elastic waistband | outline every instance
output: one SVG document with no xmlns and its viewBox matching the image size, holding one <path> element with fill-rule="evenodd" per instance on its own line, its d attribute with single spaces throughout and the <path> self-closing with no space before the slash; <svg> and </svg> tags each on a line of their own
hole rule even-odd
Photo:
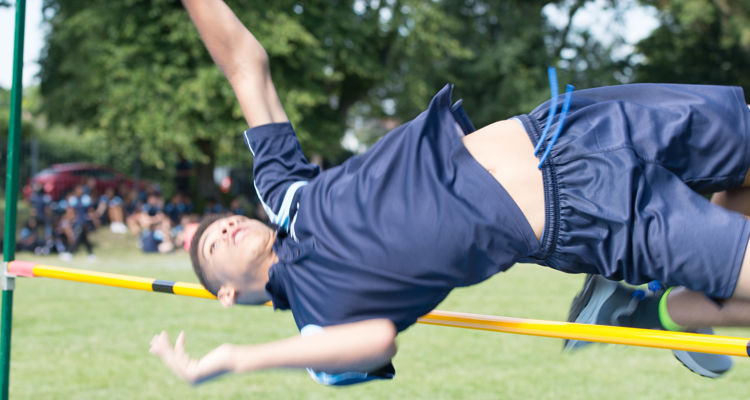
<svg viewBox="0 0 750 400">
<path fill-rule="evenodd" d="M 541 169 L 543 178 L 544 193 L 545 201 L 545 223 L 539 252 L 531 256 L 537 262 L 551 266 L 549 258 L 553 253 L 555 249 L 559 232 L 560 219 L 559 192 L 557 176 L 553 162 L 555 157 L 551 154 L 542 165 Z M 533 117 L 525 114 L 514 117 L 521 122 L 533 145 L 536 146 L 542 132 L 541 128 Z"/>
</svg>

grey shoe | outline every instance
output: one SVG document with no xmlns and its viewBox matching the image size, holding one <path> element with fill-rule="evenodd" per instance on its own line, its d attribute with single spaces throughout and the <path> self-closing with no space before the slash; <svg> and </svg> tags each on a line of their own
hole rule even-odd
<svg viewBox="0 0 750 400">
<path fill-rule="evenodd" d="M 587 275 L 583 288 L 576 296 L 572 302 L 568 317 L 568 322 L 602 325 L 618 325 L 617 317 L 634 307 L 632 291 L 614 281 L 609 280 L 598 275 Z M 565 339 L 563 349 L 567 351 L 576 350 L 591 344 L 593 342 Z"/>
<path fill-rule="evenodd" d="M 718 378 L 733 367 L 733 362 L 731 356 L 706 353 L 690 352 L 682 350 L 672 350 L 676 359 L 693 372 L 702 376 L 710 378 Z M 696 329 L 696 333 L 707 334 L 713 334 L 713 328 L 709 328 Z"/>
<path fill-rule="evenodd" d="M 636 290 L 597 275 L 587 275 L 582 289 L 573 300 L 569 313 L 568 322 L 603 325 L 626 326 L 635 326 L 636 324 L 629 318 L 637 308 L 640 298 L 634 295 Z M 674 356 L 684 365 L 693 372 L 705 377 L 716 378 L 722 375 L 732 367 L 733 363 L 731 357 L 724 355 L 673 350 Z M 591 342 L 565 339 L 563 347 L 564 351 L 572 351 L 588 346 Z M 713 330 L 709 328 L 697 330 L 698 333 L 713 334 Z M 639 328 L 660 329 L 660 327 L 638 326 Z"/>
</svg>

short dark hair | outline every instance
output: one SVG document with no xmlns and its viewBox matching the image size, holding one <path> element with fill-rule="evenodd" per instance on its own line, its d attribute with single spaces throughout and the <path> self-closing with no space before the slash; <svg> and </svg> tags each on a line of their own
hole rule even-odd
<svg viewBox="0 0 750 400">
<path fill-rule="evenodd" d="M 199 251 L 198 245 L 201 237 L 205 232 L 209 226 L 220 219 L 228 217 L 232 215 L 231 213 L 223 213 L 219 214 L 211 214 L 203 218 L 195 232 L 191 240 L 190 249 L 190 255 L 191 261 L 194 271 L 200 282 L 207 290 L 216 297 L 219 289 L 214 281 L 210 281 L 207 277 L 202 265 L 198 257 Z"/>
</svg>

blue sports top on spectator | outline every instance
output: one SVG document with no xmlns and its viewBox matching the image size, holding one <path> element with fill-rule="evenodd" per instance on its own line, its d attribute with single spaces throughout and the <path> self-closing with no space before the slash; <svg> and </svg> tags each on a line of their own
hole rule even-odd
<svg viewBox="0 0 750 400">
<path fill-rule="evenodd" d="M 80 225 L 84 224 L 88 219 L 88 212 L 89 208 L 93 206 L 91 197 L 87 194 L 83 193 L 80 197 L 70 195 L 67 200 L 67 205 L 75 209 L 76 215 L 75 224 Z"/>
<path fill-rule="evenodd" d="M 43 192 L 43 190 L 36 190 L 31 193 L 30 200 L 36 212 L 36 218 L 43 220 L 47 219 L 46 207 L 51 206 L 52 201 L 51 196 Z"/>
<path fill-rule="evenodd" d="M 150 216 L 155 216 L 161 212 L 162 212 L 161 208 L 157 205 L 153 205 L 146 203 L 144 203 L 141 208 L 143 212 L 147 213 Z"/>
<path fill-rule="evenodd" d="M 322 327 L 374 318 L 388 318 L 401 332 L 438 305 L 454 287 L 472 285 L 510 267 L 517 261 L 538 251 L 539 243 L 521 211 L 504 189 L 470 154 L 460 139 L 475 130 L 459 102 L 451 106 L 452 85 L 446 85 L 432 100 L 428 109 L 412 120 L 390 132 L 368 151 L 324 172 L 306 160 L 290 123 L 276 123 L 255 127 L 245 132 L 244 138 L 254 156 L 254 171 L 256 191 L 271 221 L 279 227 L 274 249 L 280 261 L 271 267 L 266 288 L 275 308 L 292 310 L 298 329 L 310 325 Z"/>
</svg>

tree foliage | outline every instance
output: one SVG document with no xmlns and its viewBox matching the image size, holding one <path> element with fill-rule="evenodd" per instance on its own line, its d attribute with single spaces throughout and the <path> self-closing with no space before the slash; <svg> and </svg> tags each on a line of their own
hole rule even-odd
<svg viewBox="0 0 750 400">
<path fill-rule="evenodd" d="M 0 132 L 2 133 L 2 137 L 7 137 L 8 133 L 9 126 L 10 98 L 10 91 L 0 88 Z"/>
<path fill-rule="evenodd" d="M 238 145 L 238 133 L 243 127 L 240 111 L 229 86 L 209 57 L 180 3 L 169 0 L 84 1 L 72 0 L 45 0 L 44 5 L 50 28 L 41 62 L 41 86 L 46 112 L 52 122 L 75 125 L 109 143 L 114 163 L 135 159 L 165 169 L 178 152 L 202 162 L 209 171 L 215 159 L 247 154 Z M 434 6 L 418 0 L 369 2 L 346 0 L 315 2 L 239 0 L 228 2 L 264 45 L 271 58 L 272 73 L 288 115 L 295 122 L 300 140 L 307 151 L 335 159 L 341 152 L 339 144 L 350 108 L 389 78 L 395 65 L 399 66 L 407 51 L 416 51 L 428 65 L 434 58 L 454 58 L 458 49 L 448 30 L 443 30 L 437 21 L 431 20 L 430 30 L 413 24 L 421 19 L 429 19 Z"/>
<path fill-rule="evenodd" d="M 456 97 L 461 97 L 470 116 L 477 125 L 482 125 L 519 112 L 544 97 L 543 92 L 547 86 L 545 68 L 554 58 L 545 47 L 546 24 L 541 9 L 549 1 L 484 1 L 444 0 L 439 2 L 427 2 L 431 8 L 419 14 L 425 19 L 413 21 L 415 28 L 411 36 L 398 44 L 405 55 L 394 69 L 394 79 L 384 83 L 385 95 L 395 99 L 399 117 L 405 118 L 422 110 L 433 93 L 448 81 L 456 84 Z M 456 56 L 448 57 L 433 53 L 440 45 Z M 441 41 L 437 32 L 450 32 L 449 41 Z"/>
<path fill-rule="evenodd" d="M 559 65 L 561 81 L 585 87 L 636 80 L 748 84 L 750 33 L 747 0 L 641 0 L 642 4 L 659 7 L 661 26 L 636 47 L 645 62 L 631 56 L 614 59 L 612 51 L 622 41 L 604 44 L 586 29 L 575 31 L 570 23 L 576 13 L 594 0 L 332 0 L 328 1 L 276 0 L 228 0 L 230 6 L 263 44 L 271 59 L 272 74 L 284 106 L 306 151 L 335 162 L 345 154 L 340 145 L 342 136 L 357 120 L 398 122 L 411 118 L 425 107 L 431 96 L 446 82 L 456 83 L 456 98 L 463 97 L 468 113 L 478 126 L 527 111 L 549 95 L 545 67 Z M 211 191 L 211 169 L 216 162 L 247 162 L 248 156 L 238 136 L 245 125 L 230 86 L 213 63 L 180 3 L 172 0 L 44 0 L 49 31 L 41 60 L 41 89 L 45 113 L 51 122 L 77 127 L 88 143 L 98 142 L 109 163 L 126 172 L 135 161 L 168 172 L 179 154 L 201 163 L 205 191 Z M 567 12 L 568 23 L 560 28 L 546 20 L 543 8 L 552 4 Z M 619 1 L 606 1 L 611 10 L 624 13 Z M 367 140 L 375 140 L 386 128 L 378 125 Z"/>
<path fill-rule="evenodd" d="M 32 115 L 31 111 L 38 108 L 39 97 L 37 91 L 33 89 L 26 89 L 22 99 L 21 132 L 24 137 L 32 136 L 37 134 L 36 128 L 32 121 Z M 11 91 L 0 88 L 0 137 L 7 138 L 9 133 L 10 115 L 10 105 Z"/>
<path fill-rule="evenodd" d="M 141 161 L 164 169 L 177 152 L 184 152 L 209 164 L 213 163 L 216 139 L 228 136 L 235 118 L 233 104 L 225 93 L 229 90 L 213 69 L 207 68 L 210 62 L 178 2 L 166 1 L 44 1 L 45 15 L 49 15 L 50 30 L 41 61 L 41 92 L 44 97 L 44 109 L 51 122 L 78 126 L 85 135 L 99 137 L 110 150 L 111 165 L 121 168 Z M 200 85 L 207 90 L 196 90 Z"/>
<path fill-rule="evenodd" d="M 643 2 L 657 7 L 660 11 L 660 26 L 647 38 L 638 44 L 637 50 L 645 56 L 645 62 L 637 68 L 636 80 L 649 81 L 739 85 L 745 89 L 746 99 L 750 100 L 750 9 L 750 3 L 746 0 L 650 0 Z"/>
</svg>

